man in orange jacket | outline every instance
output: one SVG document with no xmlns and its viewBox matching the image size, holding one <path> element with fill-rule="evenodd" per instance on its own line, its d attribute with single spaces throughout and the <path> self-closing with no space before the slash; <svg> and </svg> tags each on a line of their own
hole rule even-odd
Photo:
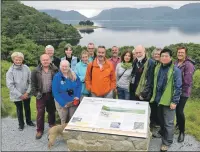
<svg viewBox="0 0 200 152">
<path fill-rule="evenodd" d="M 97 56 L 95 60 L 88 65 L 85 80 L 87 90 L 91 92 L 91 96 L 93 97 L 112 98 L 113 98 L 113 90 L 116 89 L 116 77 L 114 68 L 111 62 L 105 57 L 106 55 L 106 50 L 104 46 L 99 46 L 97 50 Z"/>
</svg>

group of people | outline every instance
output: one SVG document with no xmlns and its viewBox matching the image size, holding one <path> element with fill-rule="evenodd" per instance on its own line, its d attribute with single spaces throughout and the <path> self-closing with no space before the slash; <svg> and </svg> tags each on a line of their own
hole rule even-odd
<svg viewBox="0 0 200 152">
<path fill-rule="evenodd" d="M 55 112 L 57 111 L 62 124 L 68 122 L 73 115 L 84 96 L 91 97 L 111 98 L 118 99 L 144 101 L 149 102 L 151 109 L 150 121 L 151 126 L 160 126 L 160 130 L 152 136 L 162 138 L 161 150 L 166 151 L 173 142 L 174 128 L 174 118 L 176 113 L 177 122 L 176 126 L 180 130 L 178 142 L 183 142 L 184 138 L 185 124 L 184 107 L 188 98 L 190 97 L 194 70 L 194 63 L 187 55 L 187 48 L 183 46 L 177 48 L 177 59 L 174 63 L 172 60 L 172 50 L 165 48 L 164 49 L 156 48 L 152 53 L 151 58 L 148 57 L 145 48 L 141 45 L 136 46 L 133 51 L 127 50 L 122 53 L 121 57 L 119 57 L 119 49 L 116 45 L 112 47 L 112 57 L 109 59 L 106 58 L 106 48 L 98 45 L 96 53 L 94 43 L 89 43 L 86 50 L 82 50 L 80 58 L 73 56 L 72 46 L 68 43 L 64 48 L 65 56 L 60 59 L 54 56 L 54 47 L 50 45 L 46 46 L 45 53 L 40 56 L 40 61 L 35 69 L 31 72 L 28 66 L 23 63 L 24 57 L 22 53 L 18 52 L 14 52 L 11 56 L 13 63 L 6 74 L 6 82 L 10 92 L 10 97 L 16 106 L 19 125 L 19 130 L 24 130 L 23 109 L 22 105 L 24 105 L 26 120 L 26 124 L 32 126 L 36 126 L 31 120 L 30 99 L 33 94 L 36 98 L 37 118 L 37 127 L 36 140 L 42 137 L 44 129 L 44 122 L 45 108 L 48 113 L 49 128 L 55 125 Z"/>
</svg>

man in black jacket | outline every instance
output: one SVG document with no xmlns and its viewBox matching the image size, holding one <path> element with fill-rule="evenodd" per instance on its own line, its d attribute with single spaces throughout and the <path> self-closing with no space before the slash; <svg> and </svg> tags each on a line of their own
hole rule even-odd
<svg viewBox="0 0 200 152">
<path fill-rule="evenodd" d="M 52 65 L 53 63 L 59 70 L 60 62 L 61 60 L 58 58 L 54 56 L 54 47 L 51 45 L 47 45 L 45 48 L 45 54 L 48 54 L 50 57 Z M 40 64 L 40 60 L 39 59 L 38 64 Z"/>
</svg>

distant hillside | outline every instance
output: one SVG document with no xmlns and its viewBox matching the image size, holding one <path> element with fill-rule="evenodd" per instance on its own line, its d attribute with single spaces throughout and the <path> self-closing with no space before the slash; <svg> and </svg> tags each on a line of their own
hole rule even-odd
<svg viewBox="0 0 200 152">
<path fill-rule="evenodd" d="M 171 20 L 190 19 L 200 19 L 200 3 L 190 3 L 192 4 L 187 4 L 183 6 L 178 9 L 174 9 L 170 7 L 164 7 L 144 8 L 139 9 L 135 8 L 116 8 L 105 10 L 103 10 L 100 14 L 96 16 L 91 18 L 93 20 Z"/>
<path fill-rule="evenodd" d="M 61 41 L 65 41 L 66 43 L 70 43 L 79 41 L 81 37 L 78 31 L 71 25 L 63 24 L 57 19 L 50 16 L 45 13 L 42 13 L 33 8 L 20 3 L 19 1 L 2 1 L 1 28 L 1 59 L 4 60 L 11 61 L 10 55 L 14 51 L 19 51 L 23 53 L 25 57 L 25 64 L 30 65 L 36 66 L 40 55 L 44 52 L 44 45 L 52 44 L 56 49 L 61 42 Z M 62 52 L 63 54 L 63 49 Z"/>
<path fill-rule="evenodd" d="M 73 11 L 67 11 L 53 10 L 49 9 L 47 10 L 39 10 L 40 12 L 44 12 L 51 16 L 56 18 L 60 20 L 86 20 L 89 19 L 85 16 L 76 11 L 72 10 Z"/>
</svg>

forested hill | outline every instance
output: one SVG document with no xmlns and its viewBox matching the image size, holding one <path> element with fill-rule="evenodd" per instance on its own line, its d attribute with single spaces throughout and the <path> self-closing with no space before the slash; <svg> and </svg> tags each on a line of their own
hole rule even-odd
<svg viewBox="0 0 200 152">
<path fill-rule="evenodd" d="M 79 21 L 83 20 L 87 20 L 89 19 L 85 16 L 76 11 L 73 10 L 69 11 L 54 10 L 52 9 L 48 9 L 44 10 L 39 10 L 40 12 L 44 12 L 51 16 L 56 18 L 60 20 L 79 20 Z"/>
<path fill-rule="evenodd" d="M 180 20 L 200 20 L 200 3 L 190 3 L 192 4 L 187 4 L 183 6 L 178 9 L 174 9 L 170 7 L 163 7 L 165 6 L 150 8 L 142 8 L 136 9 L 138 8 L 115 8 L 104 10 L 96 16 L 91 18 L 91 20 L 171 20 L 175 21 Z"/>
<path fill-rule="evenodd" d="M 35 40 L 36 39 L 48 37 L 49 38 L 66 38 L 71 37 L 76 38 L 80 38 L 80 36 L 76 29 L 69 25 L 62 24 L 60 21 L 55 18 L 53 18 L 45 13 L 42 13 L 31 7 L 29 7 L 16 1 L 4 1 L 2 5 L 2 34 L 5 36 L 12 38 L 18 34 L 22 34 L 28 38 L 31 39 Z"/>
<path fill-rule="evenodd" d="M 1 31 L 2 37 L 2 59 L 6 59 L 10 57 L 10 52 L 14 50 L 20 49 L 24 52 L 26 56 L 30 57 L 28 54 L 29 52 L 31 56 L 31 62 L 34 62 L 34 59 L 38 57 L 44 49 L 43 46 L 39 45 L 41 41 L 46 40 L 66 40 L 72 39 L 79 40 L 81 37 L 76 29 L 70 25 L 63 24 L 57 19 L 50 16 L 45 13 L 42 13 L 36 10 L 35 8 L 27 6 L 23 4 L 18 1 L 3 1 L 2 4 L 2 33 Z M 36 63 L 29 63 L 34 64 Z"/>
</svg>

